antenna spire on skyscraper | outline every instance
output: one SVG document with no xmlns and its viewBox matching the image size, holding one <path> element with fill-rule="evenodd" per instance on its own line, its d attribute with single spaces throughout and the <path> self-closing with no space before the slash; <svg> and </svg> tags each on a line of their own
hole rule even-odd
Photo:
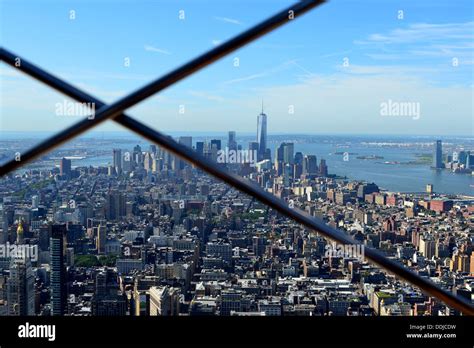
<svg viewBox="0 0 474 348">
<path fill-rule="evenodd" d="M 261 102 L 262 106 L 262 110 L 261 113 L 263 114 L 264 107 L 263 106 L 263 98 Z"/>
</svg>

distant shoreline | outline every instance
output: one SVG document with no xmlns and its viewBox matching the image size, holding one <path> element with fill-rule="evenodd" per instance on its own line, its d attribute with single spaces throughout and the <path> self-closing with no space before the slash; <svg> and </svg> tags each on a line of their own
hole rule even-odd
<svg viewBox="0 0 474 348">
<path fill-rule="evenodd" d="M 324 133 L 274 132 L 268 132 L 268 136 L 325 136 L 348 137 L 374 137 L 415 138 L 425 138 L 429 139 L 440 138 L 457 138 L 470 139 L 474 140 L 474 136 L 467 134 L 448 134 L 444 135 L 428 134 L 406 134 L 374 133 L 361 134 L 353 133 L 332 133 L 330 132 Z M 105 137 L 110 138 L 114 136 L 125 138 L 141 137 L 140 136 L 130 132 L 124 131 L 108 131 L 98 132 L 93 131 L 79 135 L 78 138 L 84 138 Z M 159 130 L 164 133 L 173 136 L 187 135 L 194 136 L 217 136 L 228 137 L 228 131 L 173 131 Z M 43 137 L 56 134 L 57 131 L 12 131 L 0 130 L 0 134 L 10 136 L 22 135 L 36 138 L 37 137 Z M 254 136 L 255 132 L 236 131 L 239 136 Z M 6 140 L 4 137 L 0 140 Z M 229 130 L 233 130 L 230 126 Z"/>
</svg>

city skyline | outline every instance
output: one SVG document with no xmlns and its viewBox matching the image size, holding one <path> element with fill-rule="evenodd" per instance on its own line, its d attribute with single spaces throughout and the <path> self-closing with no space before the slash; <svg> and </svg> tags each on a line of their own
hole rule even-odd
<svg viewBox="0 0 474 348">
<path fill-rule="evenodd" d="M 256 134 L 241 137 L 236 131 L 228 131 L 225 136 L 208 135 L 195 137 L 189 134 L 181 134 L 174 139 L 179 143 L 193 149 L 206 158 L 221 164 L 247 163 L 260 169 L 269 165 L 264 162 L 268 159 L 279 175 L 284 175 L 287 180 L 294 175 L 298 176 L 309 167 L 315 167 L 317 173 L 328 175 L 326 158 L 329 158 L 330 165 L 336 164 L 337 169 L 334 175 L 343 174 L 350 179 L 362 180 L 366 178 L 353 174 L 354 166 L 354 156 L 357 152 L 349 152 L 351 147 L 355 146 L 346 140 L 332 146 L 347 148 L 346 152 L 340 151 L 333 153 L 321 153 L 316 146 L 308 153 L 306 148 L 302 154 L 297 136 L 290 140 L 275 136 L 269 149 L 267 141 L 267 116 L 263 111 L 263 101 L 261 112 L 257 116 Z M 442 141 L 432 137 L 428 141 L 409 143 L 406 137 L 404 141 L 398 145 L 407 145 L 416 149 L 421 147 L 422 152 L 425 146 L 433 147 L 433 153 L 412 153 L 413 158 L 404 164 L 426 165 L 427 169 L 434 169 L 456 173 L 469 174 L 474 160 L 472 153 L 474 148 L 469 142 L 463 146 L 454 139 L 454 143 L 447 142 L 448 150 L 443 150 Z M 112 163 L 108 160 L 100 164 L 107 166 L 109 172 L 118 175 L 122 174 L 122 160 L 125 172 L 132 170 L 130 159 L 138 156 L 143 158 L 145 169 L 155 172 L 158 167 L 163 165 L 163 158 L 158 163 L 157 152 L 158 146 L 154 144 L 149 144 L 150 152 L 144 152 L 138 143 L 130 153 L 124 146 L 118 148 L 119 143 L 114 143 Z M 431 175 L 437 191 L 441 188 L 438 184 L 442 183 L 441 190 L 458 190 L 470 192 L 474 186 L 469 184 L 469 175 L 448 183 L 446 175 L 439 178 Z M 71 160 L 81 159 L 81 157 L 69 156 L 64 151 L 59 162 L 60 175 L 71 172 Z M 168 169 L 184 168 L 186 163 L 167 154 L 166 164 Z M 355 157 L 356 160 L 364 160 L 384 159 L 384 152 L 379 149 L 371 154 Z M 402 176 L 409 176 L 410 171 L 403 170 L 403 163 L 398 160 L 384 163 L 402 166 L 398 171 L 398 175 L 404 174 L 397 179 L 402 182 L 401 187 L 407 184 Z M 348 165 L 349 172 L 341 169 L 340 165 L 330 158 L 335 154 L 339 154 L 344 163 L 349 163 L 350 156 L 352 165 Z M 392 191 L 397 192 L 419 192 L 429 184 L 433 191 L 433 181 L 427 180 L 416 190 L 406 188 Z M 383 167 L 376 161 L 376 174 L 384 173 Z M 378 144 L 388 146 L 398 146 L 390 141 Z M 314 165 L 307 164 L 308 158 L 314 157 Z M 428 168 L 426 158 L 431 158 L 432 165 Z M 321 160 L 320 167 L 326 169 L 318 169 L 317 160 L 318 156 Z M 389 190 L 392 185 L 383 180 L 385 186 Z M 299 149 L 295 154 L 295 143 Z M 75 168 L 82 166 L 78 162 Z M 361 140 L 365 138 L 358 136 Z M 368 176 L 374 178 L 373 174 Z M 465 185 L 464 189 L 460 188 Z"/>
<path fill-rule="evenodd" d="M 446 193 L 474 192 L 470 175 L 452 176 L 448 173 L 468 173 L 468 169 L 474 162 L 469 155 L 473 153 L 474 145 L 469 138 L 443 138 L 441 149 L 442 160 L 438 162 L 438 166 L 434 165 L 437 137 L 412 138 L 408 136 L 391 138 L 355 136 L 356 137 L 336 136 L 272 135 L 265 155 L 273 162 L 277 159 L 279 148 L 287 142 L 295 145 L 293 152 L 301 152 L 327 160 L 330 167 L 336 168 L 335 173 L 350 178 L 362 180 L 366 179 L 381 182 L 383 187 L 394 192 L 418 192 L 423 190 L 427 183 L 435 184 L 436 190 Z M 157 146 L 139 137 L 105 137 L 102 133 L 99 137 L 79 138 L 47 155 L 44 159 L 50 158 L 46 163 L 54 162 L 60 171 L 89 165 L 112 166 L 116 172 L 120 172 L 120 165 L 115 157 L 109 158 L 108 152 L 114 150 L 122 157 L 135 152 L 137 148 L 157 148 Z M 201 154 L 210 152 L 214 161 L 231 162 L 235 160 L 232 156 L 236 155 L 237 160 L 249 160 L 253 165 L 262 160 L 257 157 L 258 147 L 258 131 L 245 135 L 229 130 L 226 134 L 191 135 L 187 132 L 176 136 L 176 141 L 194 149 Z M 26 150 L 35 139 L 13 138 L 16 140 L 6 140 L 13 148 L 3 156 L 3 161 L 17 152 Z M 100 146 L 92 151 L 86 150 L 90 141 L 99 141 Z M 27 167 L 40 168 L 45 165 L 38 163 Z M 124 144 L 138 144 L 130 153 L 131 145 Z M 433 166 L 443 170 L 432 171 Z M 145 160 L 151 165 L 152 157 Z M 106 148 L 110 142 L 110 151 Z M 211 150 L 214 145 L 216 150 Z M 181 167 L 185 164 L 181 161 Z"/>
</svg>

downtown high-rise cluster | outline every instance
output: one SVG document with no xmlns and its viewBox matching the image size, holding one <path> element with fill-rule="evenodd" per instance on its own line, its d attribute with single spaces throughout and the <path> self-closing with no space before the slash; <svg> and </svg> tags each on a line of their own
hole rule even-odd
<svg viewBox="0 0 474 348">
<path fill-rule="evenodd" d="M 144 316 L 201 315 L 241 316 L 378 315 L 384 316 L 447 315 L 459 314 L 438 300 L 387 274 L 363 259 L 363 250 L 336 252 L 338 246 L 219 181 L 155 145 L 123 147 L 118 144 L 110 152 L 110 163 L 106 166 L 73 166 L 73 160 L 65 157 L 59 160 L 58 167 L 30 170 L 20 175 L 3 178 L 0 193 L 0 245 L 33 248 L 38 252 L 22 257 L 0 254 L 0 315 Z M 178 142 L 228 170 L 255 182 L 268 192 L 345 232 L 365 247 L 375 248 L 422 276 L 433 278 L 444 287 L 467 299 L 473 294 L 474 256 L 471 240 L 473 206 L 470 199 L 462 196 L 437 194 L 436 187 L 428 184 L 427 192 L 403 193 L 383 190 L 375 183 L 347 179 L 329 171 L 325 160 L 296 150 L 297 143 L 290 141 L 275 142 L 267 133 L 268 118 L 263 111 L 257 116 L 257 135 L 247 143 L 232 130 L 226 138 L 201 138 L 196 141 L 190 136 L 179 136 Z M 464 166 L 470 155 L 462 153 L 455 159 L 443 155 L 440 141 L 435 147 L 433 167 Z"/>
</svg>

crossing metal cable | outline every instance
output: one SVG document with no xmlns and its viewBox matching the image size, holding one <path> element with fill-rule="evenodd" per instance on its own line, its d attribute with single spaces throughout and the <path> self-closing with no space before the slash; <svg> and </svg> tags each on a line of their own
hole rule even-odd
<svg viewBox="0 0 474 348">
<path fill-rule="evenodd" d="M 352 245 L 359 244 L 342 231 L 332 228 L 319 219 L 308 214 L 297 208 L 290 208 L 284 201 L 265 191 L 253 182 L 229 172 L 222 167 L 204 157 L 188 147 L 178 143 L 170 137 L 165 135 L 122 113 L 113 120 L 118 123 L 195 165 L 214 176 L 233 186 L 243 192 L 248 194 L 286 216 L 338 243 Z M 420 276 L 396 262 L 387 258 L 375 249 L 369 248 L 364 248 L 365 258 L 416 286 L 429 295 L 436 297 L 450 306 L 467 315 L 474 315 L 474 308 L 464 299 L 436 286 L 433 282 Z M 105 105 L 103 102 L 37 67 L 22 58 L 22 64 L 18 69 L 43 82 L 49 86 L 82 103 L 94 103 L 102 109 Z M 13 67 L 18 56 L 5 50 L 0 50 L 0 58 Z"/>
</svg>

